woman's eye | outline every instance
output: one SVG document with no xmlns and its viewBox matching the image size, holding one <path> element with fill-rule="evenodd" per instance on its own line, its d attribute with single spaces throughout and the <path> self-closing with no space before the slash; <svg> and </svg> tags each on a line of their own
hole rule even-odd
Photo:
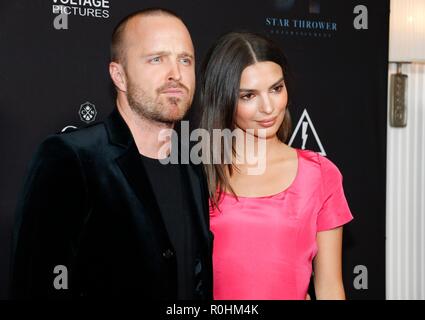
<svg viewBox="0 0 425 320">
<path fill-rule="evenodd" d="M 279 85 L 279 86 L 274 87 L 272 91 L 278 93 L 280 93 L 282 91 L 283 87 L 283 85 Z"/>
<path fill-rule="evenodd" d="M 243 100 L 252 100 L 250 99 L 254 98 L 255 95 L 251 93 L 247 93 L 249 94 L 242 95 L 240 98 Z"/>
</svg>

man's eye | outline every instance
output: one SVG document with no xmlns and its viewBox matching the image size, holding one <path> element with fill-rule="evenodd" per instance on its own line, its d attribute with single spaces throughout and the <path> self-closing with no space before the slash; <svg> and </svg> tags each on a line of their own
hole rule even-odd
<svg viewBox="0 0 425 320">
<path fill-rule="evenodd" d="M 249 94 L 242 95 L 240 98 L 243 100 L 247 100 L 245 101 L 250 100 L 253 98 L 254 98 L 255 95 L 251 93 L 247 93 Z"/>
<path fill-rule="evenodd" d="M 189 58 L 183 58 L 182 57 L 181 62 L 186 65 L 191 65 L 191 59 Z"/>
<path fill-rule="evenodd" d="M 154 63 L 159 63 L 161 61 L 161 57 L 156 57 L 152 58 L 148 61 Z"/>
</svg>

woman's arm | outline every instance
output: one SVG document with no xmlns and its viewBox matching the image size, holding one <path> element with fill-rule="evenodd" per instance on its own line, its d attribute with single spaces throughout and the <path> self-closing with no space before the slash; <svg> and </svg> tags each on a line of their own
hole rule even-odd
<svg viewBox="0 0 425 320">
<path fill-rule="evenodd" d="M 342 262 L 341 264 L 342 239 L 343 227 L 339 227 L 331 230 L 322 231 L 317 233 L 317 238 L 318 252 L 313 262 L 314 272 L 314 283 L 316 298 L 318 300 L 345 300 L 345 295 L 342 278 Z"/>
</svg>

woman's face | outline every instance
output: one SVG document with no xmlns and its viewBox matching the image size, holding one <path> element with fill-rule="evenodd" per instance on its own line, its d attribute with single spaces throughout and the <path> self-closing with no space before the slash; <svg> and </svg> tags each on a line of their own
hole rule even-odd
<svg viewBox="0 0 425 320">
<path fill-rule="evenodd" d="M 237 103 L 236 118 L 236 125 L 243 130 L 254 129 L 254 134 L 258 137 L 258 129 L 265 129 L 266 137 L 273 137 L 277 132 L 283 121 L 287 104 L 288 98 L 286 87 L 284 81 L 282 68 L 276 63 L 269 61 L 258 62 L 245 68 L 241 76 L 239 98 Z"/>
</svg>

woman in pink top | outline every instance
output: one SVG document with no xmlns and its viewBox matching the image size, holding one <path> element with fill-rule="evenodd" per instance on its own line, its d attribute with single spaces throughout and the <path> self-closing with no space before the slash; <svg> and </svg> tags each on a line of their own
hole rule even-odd
<svg viewBox="0 0 425 320">
<path fill-rule="evenodd" d="M 220 38 L 207 55 L 201 73 L 201 103 L 202 109 L 201 126 L 209 131 L 212 138 L 214 129 L 233 129 L 235 139 L 213 144 L 209 154 L 212 164 L 205 163 L 211 202 L 210 207 L 210 224 L 214 237 L 213 255 L 214 299 L 305 299 L 313 269 L 316 299 L 345 299 L 341 267 L 342 225 L 353 219 L 344 195 L 341 173 L 331 161 L 315 152 L 295 149 L 285 144 L 290 130 L 290 119 L 288 109 L 288 71 L 286 59 L 280 48 L 269 39 L 250 33 L 229 33 Z M 248 159 L 258 159 L 255 164 Z M 254 143 L 249 148 L 249 140 Z"/>
</svg>

